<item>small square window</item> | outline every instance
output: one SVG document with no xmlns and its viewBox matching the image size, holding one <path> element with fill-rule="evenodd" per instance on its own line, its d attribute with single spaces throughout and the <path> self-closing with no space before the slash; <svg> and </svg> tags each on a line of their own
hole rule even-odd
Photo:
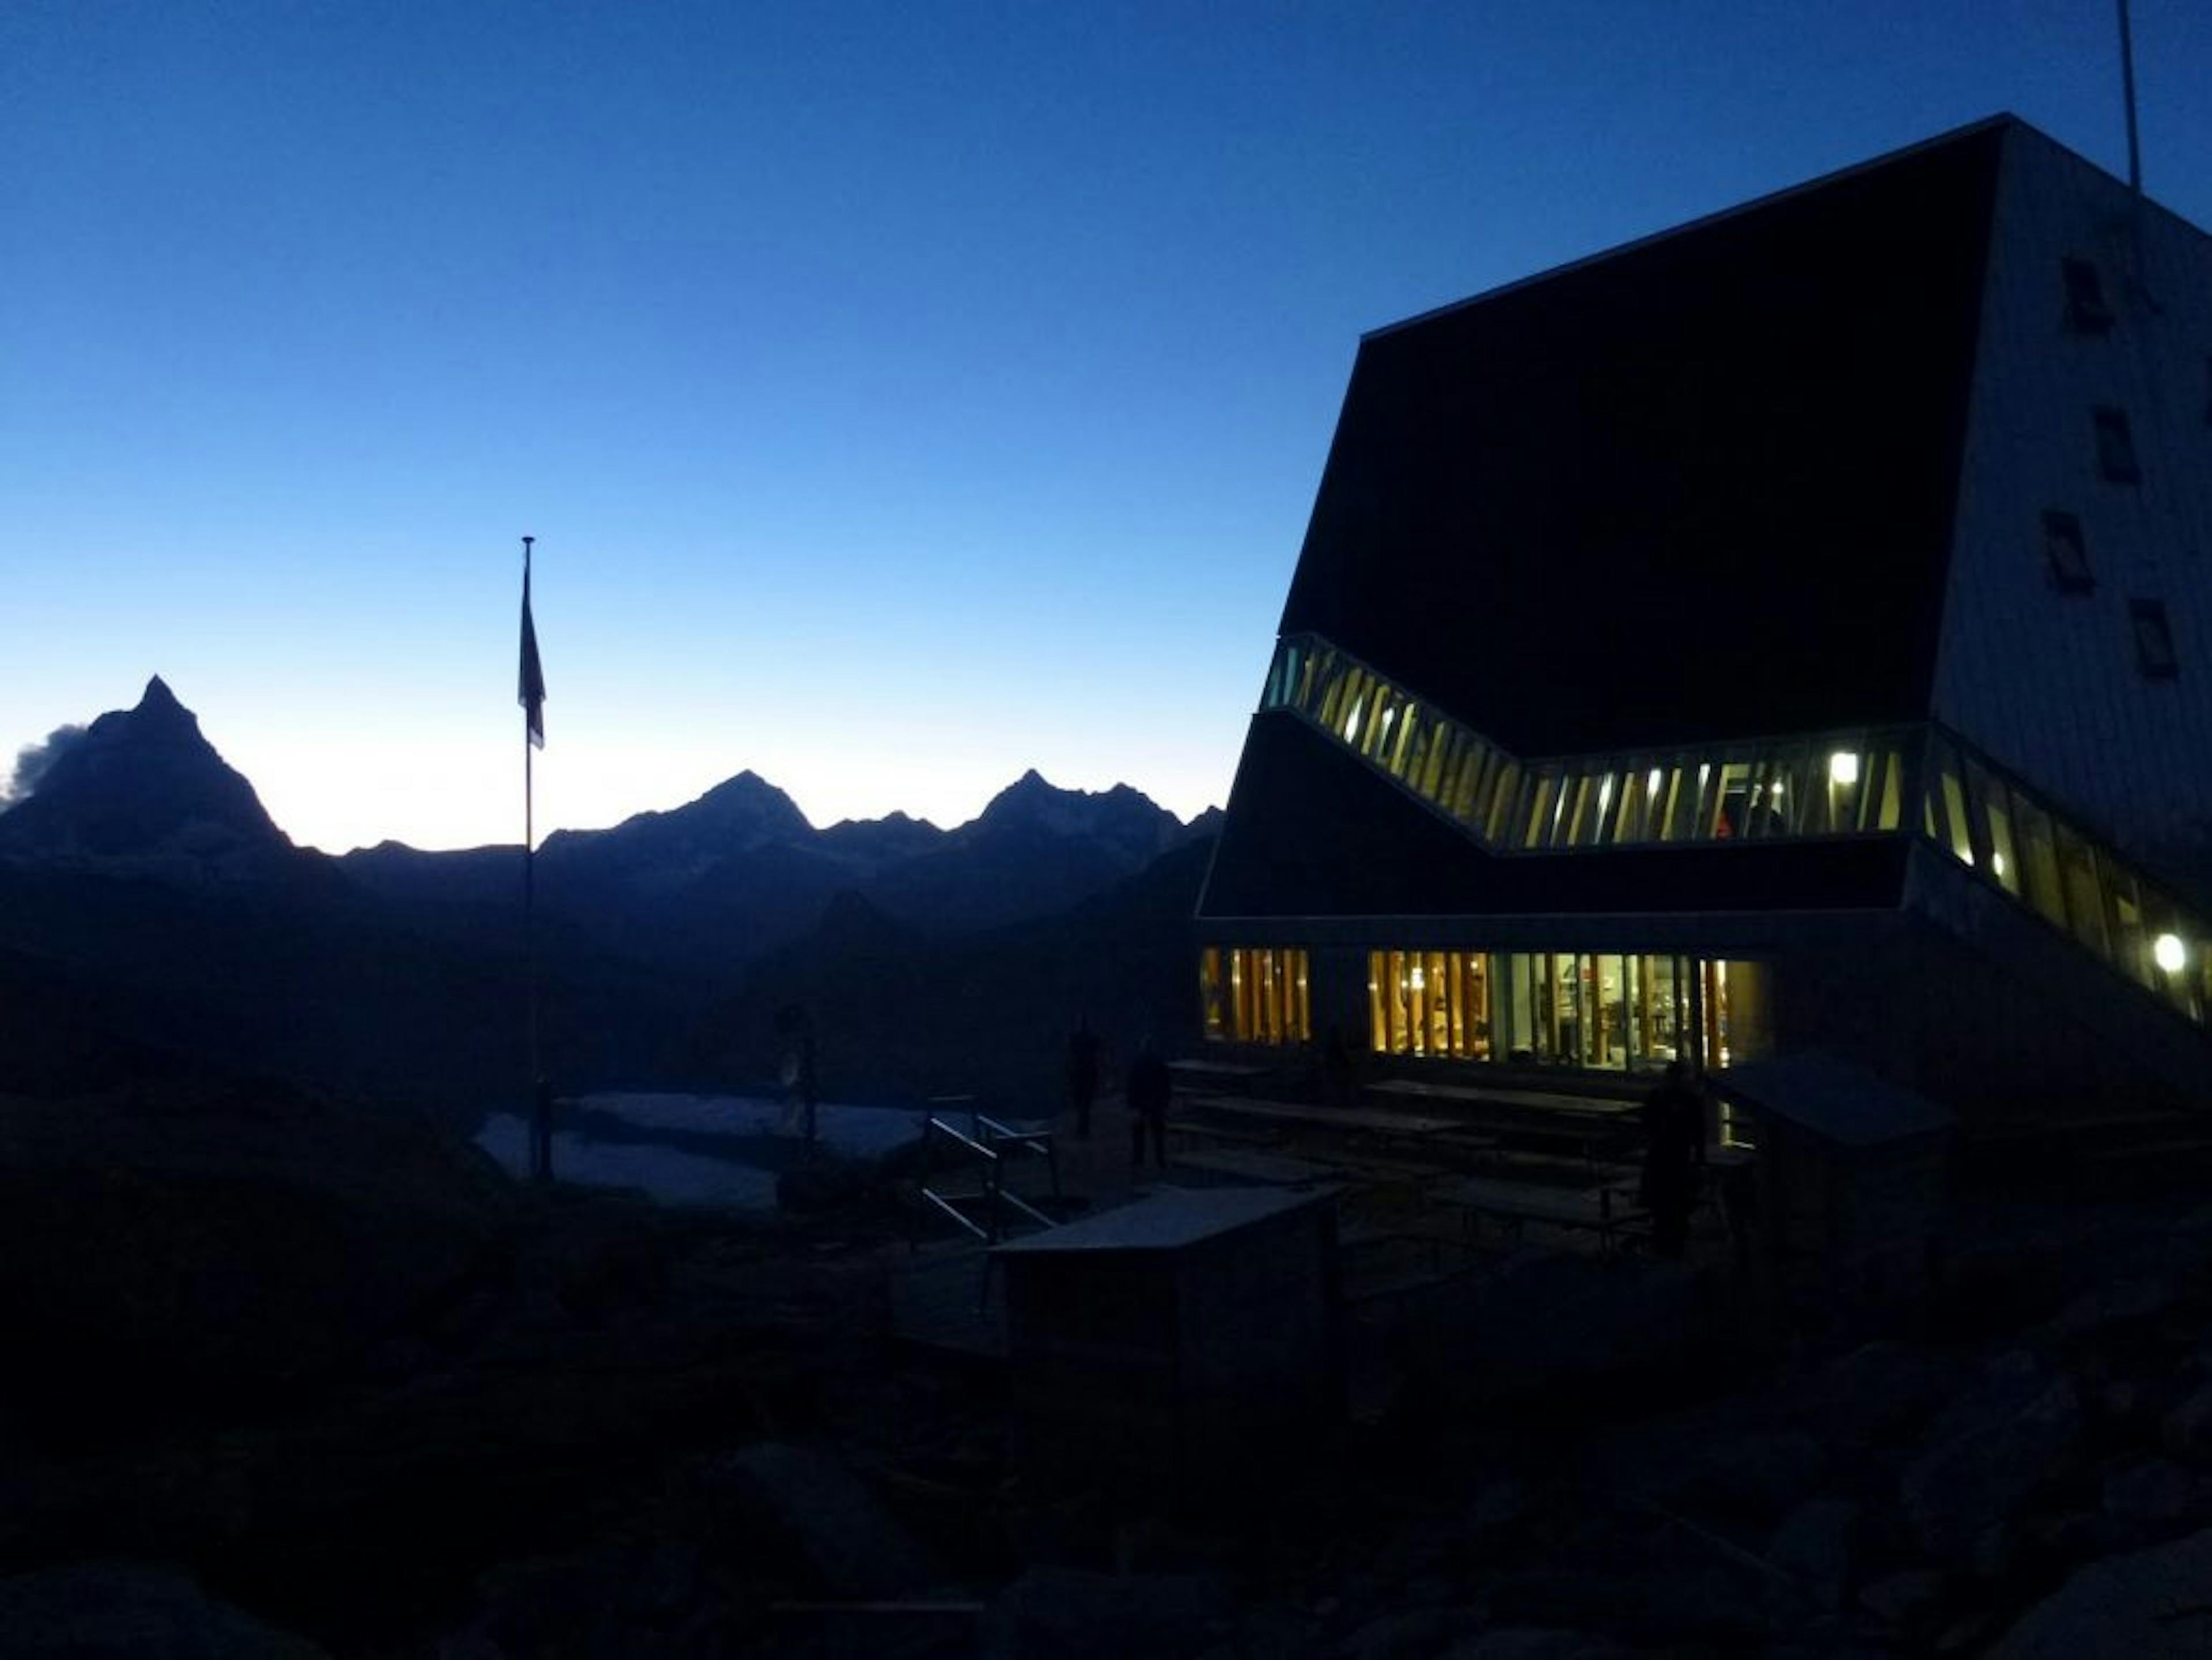
<svg viewBox="0 0 2212 1660">
<path fill-rule="evenodd" d="M 2165 608 L 2160 600 L 2133 599 L 2130 608 L 2140 670 L 2146 678 L 2161 679 L 2178 678 L 2178 662 Z"/>
<path fill-rule="evenodd" d="M 2046 510 L 2043 515 L 2044 545 L 2051 582 L 2062 592 L 2085 593 L 2094 589 L 2094 577 L 2089 563 L 2081 521 L 2075 514 L 2057 510 Z"/>
<path fill-rule="evenodd" d="M 2069 328 L 2077 332 L 2101 334 L 2109 331 L 2114 317 L 2104 297 L 2100 273 L 2094 263 L 2086 258 L 2067 258 L 2063 262 Z"/>
<path fill-rule="evenodd" d="M 2099 406 L 2094 412 L 2099 464 L 2104 477 L 2116 482 L 2139 483 L 2140 473 L 2132 441 L 2131 430 L 2126 413 L 2118 408 Z"/>
</svg>

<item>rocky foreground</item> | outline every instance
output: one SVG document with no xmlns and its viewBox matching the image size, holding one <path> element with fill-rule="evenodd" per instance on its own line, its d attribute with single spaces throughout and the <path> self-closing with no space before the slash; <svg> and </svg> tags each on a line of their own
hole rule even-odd
<svg viewBox="0 0 2212 1660">
<path fill-rule="evenodd" d="M 1572 1657 L 1608 1655 L 2183 1654 L 2212 1650 L 2212 1211 L 2019 1207 L 1966 1213 L 1927 1286 L 1905 1302 L 1856 1310 L 1750 1292 L 1723 1263 L 1685 1270 L 1521 1254 L 1423 1294 L 1372 1304 L 1355 1324 L 1366 1413 L 1335 1444 L 1285 1449 L 1279 1483 L 1169 1516 L 1027 1489 L 1008 1443 L 1001 1378 L 893 1341 L 887 1285 L 908 1261 L 896 1203 L 879 1185 L 824 1189 L 828 1209 L 757 1222 L 671 1214 L 637 1201 L 528 1195 L 435 1129 L 252 1085 L 210 1084 L 67 1101 L 0 1100 L 0 1647 L 12 1654 L 439 1656 L 818 1654 Z"/>
</svg>

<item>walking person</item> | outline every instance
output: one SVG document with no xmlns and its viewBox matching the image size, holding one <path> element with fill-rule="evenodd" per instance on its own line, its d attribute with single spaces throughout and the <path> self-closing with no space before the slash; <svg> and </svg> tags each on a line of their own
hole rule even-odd
<svg viewBox="0 0 2212 1660">
<path fill-rule="evenodd" d="M 1157 1168 L 1164 1171 L 1167 1164 L 1164 1142 L 1166 1119 L 1172 1091 L 1172 1076 L 1151 1037 L 1146 1037 L 1131 1066 L 1125 1090 L 1131 1118 L 1133 1172 L 1142 1168 L 1147 1136 L 1151 1140 Z"/>
<path fill-rule="evenodd" d="M 775 1025 L 789 1043 L 781 1066 L 781 1079 L 787 1091 L 781 1128 L 787 1134 L 799 1131 L 810 1149 L 815 1143 L 817 1133 L 817 1079 L 815 1036 L 811 1018 L 801 1006 L 790 1004 L 779 1012 Z"/>
</svg>

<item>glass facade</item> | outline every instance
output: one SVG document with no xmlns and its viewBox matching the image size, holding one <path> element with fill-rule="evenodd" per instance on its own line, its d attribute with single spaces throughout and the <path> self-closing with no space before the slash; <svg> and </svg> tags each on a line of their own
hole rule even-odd
<svg viewBox="0 0 2212 1660">
<path fill-rule="evenodd" d="M 1207 1040 L 1265 1044 L 1295 1044 L 1311 1040 L 1309 958 L 1305 950 L 1294 948 L 1207 947 L 1200 952 L 1200 972 L 1203 1032 Z"/>
<path fill-rule="evenodd" d="M 1725 1066 L 1757 1056 L 1767 1048 L 1764 966 L 1754 963 L 1631 953 L 1374 950 L 1367 954 L 1371 1048 L 1383 1054 L 1619 1070 L 1656 1069 L 1701 1047 L 1707 1066 Z"/>
<path fill-rule="evenodd" d="M 1456 951 L 1376 951 L 1368 954 L 1371 1048 L 1383 1053 L 1474 1060 L 1493 1059 L 1491 958 L 1486 953 Z"/>
<path fill-rule="evenodd" d="M 1914 830 L 2200 1025 L 2212 1005 L 2212 931 L 2140 873 L 1940 727 L 1893 727 L 1591 757 L 1525 759 L 1513 756 L 1325 640 L 1303 634 L 1281 640 L 1269 670 L 1261 706 L 1299 714 L 1498 854 L 1531 854 L 1620 848 L 1874 836 Z M 1407 969 L 1403 1020 L 1377 1000 L 1376 1031 L 1406 1032 L 1400 1053 L 1479 1055 L 1469 1045 L 1496 1043 L 1491 1016 L 1480 1039 L 1456 1008 L 1474 994 L 1455 980 L 1448 988 L 1443 1042 L 1435 1037 L 1431 967 L 1425 962 L 1417 1014 Z M 1611 994 L 1537 990 L 1560 1011 L 1523 1028 L 1543 1039 L 1520 1045 L 1542 1055 L 1554 1019 L 1581 1044 L 1605 1029 L 1602 1018 L 1583 1019 L 1576 1000 Z M 1617 992 L 1625 999 L 1642 970 L 1622 967 Z M 1482 996 L 1503 999 L 1511 989 L 1502 978 Z M 1905 806 L 1916 789 L 1921 796 L 1916 825 Z M 1376 976 L 1378 988 L 1398 984 L 1396 971 Z M 1553 983 L 1532 968 L 1530 987 Z"/>
<path fill-rule="evenodd" d="M 1516 757 L 1324 640 L 1303 635 L 1281 641 L 1269 671 L 1261 707 L 1298 715 L 1499 855 L 1552 855 L 1603 848 L 1916 834 L 2189 1019 L 2203 1025 L 2212 1005 L 2212 932 L 2166 890 L 1941 726 L 1924 725 L 1579 757 Z M 1681 1055 L 1717 1068 L 1757 1058 L 1770 1049 L 1768 970 L 1759 963 L 1646 953 L 1376 947 L 1366 952 L 1370 1044 L 1376 1054 L 1414 1058 L 1626 1071 L 1656 1069 Z M 1219 947 L 1201 953 L 1205 1036 L 1217 1041 L 1279 1045 L 1311 1042 L 1308 953 L 1297 949 Z"/>
<path fill-rule="evenodd" d="M 2086 949 L 2201 1025 L 2212 1004 L 2212 937 L 2203 917 L 2185 910 L 2172 897 L 2085 831 L 1944 732 L 1929 737 L 1923 787 L 1922 825 L 1928 838 L 1957 860 L 1976 870 Z"/>
<path fill-rule="evenodd" d="M 1261 704 L 1301 715 L 1497 852 L 1539 852 L 1723 841 L 1884 834 L 1900 826 L 1909 734 L 1892 729 L 1590 757 L 1528 760 L 1516 757 L 1316 635 L 1299 635 L 1279 643 Z"/>
</svg>

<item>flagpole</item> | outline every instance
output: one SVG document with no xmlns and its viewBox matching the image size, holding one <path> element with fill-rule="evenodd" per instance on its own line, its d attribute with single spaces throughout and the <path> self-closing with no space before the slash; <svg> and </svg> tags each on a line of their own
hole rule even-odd
<svg viewBox="0 0 2212 1660">
<path fill-rule="evenodd" d="M 2118 5 L 2126 129 L 2129 156 L 2129 184 L 2139 204 L 2142 193 L 2142 184 L 2131 27 L 2129 0 L 2118 0 Z"/>
<path fill-rule="evenodd" d="M 539 995 L 534 920 L 534 775 L 535 723 L 541 718 L 526 696 L 523 699 L 525 782 L 524 880 L 528 1083 L 532 1116 L 532 1175 L 538 1182 L 551 1181 L 550 1102 L 545 1099 L 540 1055 Z M 533 536 L 522 537 L 525 553 L 524 608 L 527 624 Z"/>
</svg>

